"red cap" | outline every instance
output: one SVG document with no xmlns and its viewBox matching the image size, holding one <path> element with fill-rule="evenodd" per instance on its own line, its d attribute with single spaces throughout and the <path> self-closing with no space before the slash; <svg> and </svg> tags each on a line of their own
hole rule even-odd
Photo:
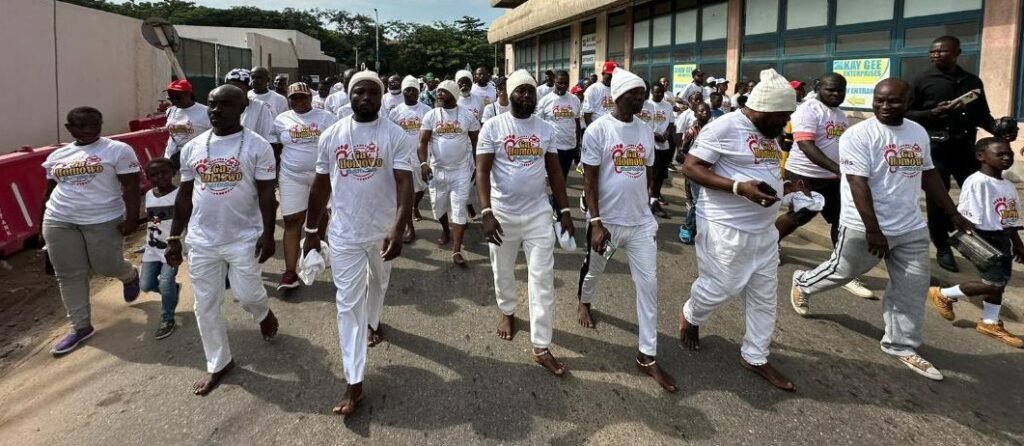
<svg viewBox="0 0 1024 446">
<path fill-rule="evenodd" d="M 613 61 L 610 60 L 605 62 L 603 67 L 602 74 L 611 74 L 618 65 Z"/>
<path fill-rule="evenodd" d="M 188 80 L 181 79 L 183 80 L 175 80 L 168 84 L 166 91 L 177 91 L 186 93 L 190 93 L 194 90 L 191 84 Z"/>
<path fill-rule="evenodd" d="M 797 89 L 802 87 L 806 84 L 804 82 L 797 80 L 792 80 L 794 81 L 790 81 L 789 85 L 794 89 Z"/>
<path fill-rule="evenodd" d="M 582 91 L 584 91 L 582 89 L 579 85 L 575 85 L 570 89 L 570 93 L 573 94 L 577 94 Z"/>
</svg>

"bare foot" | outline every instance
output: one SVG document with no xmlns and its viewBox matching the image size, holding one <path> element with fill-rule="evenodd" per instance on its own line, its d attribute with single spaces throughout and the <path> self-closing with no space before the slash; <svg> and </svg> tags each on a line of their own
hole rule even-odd
<svg viewBox="0 0 1024 446">
<path fill-rule="evenodd" d="M 268 341 L 275 337 L 278 331 L 279 323 L 273 312 L 268 310 L 268 314 L 259 324 L 261 333 L 265 341 Z"/>
<path fill-rule="evenodd" d="M 591 304 L 587 303 L 579 302 L 577 309 L 578 321 L 581 326 L 585 328 L 594 328 L 596 325 L 590 309 Z"/>
<path fill-rule="evenodd" d="M 467 263 L 465 259 L 463 254 L 460 252 L 454 252 L 452 255 L 452 260 L 455 265 L 462 267 L 466 267 Z"/>
<path fill-rule="evenodd" d="M 403 238 L 403 243 L 408 244 L 409 244 L 416 240 L 416 235 L 415 231 L 410 229 L 411 230 L 407 230 Z"/>
<path fill-rule="evenodd" d="M 338 405 L 333 408 L 333 413 L 346 416 L 354 413 L 363 397 L 362 390 L 362 383 L 348 385 L 342 401 Z"/>
<path fill-rule="evenodd" d="M 234 364 L 233 359 L 219 371 L 214 373 L 210 373 L 193 383 L 191 389 L 194 394 L 201 396 L 206 395 L 216 387 L 224 376 L 233 369 Z"/>
<path fill-rule="evenodd" d="M 679 321 L 680 323 L 679 335 L 680 333 L 680 346 L 687 350 L 696 351 L 700 351 L 699 330 L 699 326 L 690 324 L 680 311 Z"/>
<path fill-rule="evenodd" d="M 384 341 L 382 330 L 383 325 L 379 325 L 375 331 L 372 327 L 368 327 L 368 346 L 373 347 Z"/>
<path fill-rule="evenodd" d="M 415 210 L 413 215 L 414 221 L 422 221 L 423 219 L 423 217 L 418 210 Z"/>
<path fill-rule="evenodd" d="M 563 376 L 565 369 L 557 360 L 547 348 L 541 349 L 535 348 L 533 349 L 534 361 L 542 366 L 554 375 L 557 376 Z"/>
<path fill-rule="evenodd" d="M 636 361 L 638 369 L 642 372 L 651 377 L 664 389 L 669 392 L 676 392 L 678 388 L 673 377 L 672 377 L 660 368 L 654 357 L 648 356 L 638 352 Z"/>
<path fill-rule="evenodd" d="M 514 315 L 502 315 L 499 320 L 496 332 L 499 339 L 507 340 L 512 341 L 514 334 Z"/>
<path fill-rule="evenodd" d="M 437 240 L 436 241 L 438 245 L 446 245 L 450 240 L 450 232 L 448 231 L 443 231 L 441 236 L 437 238 Z"/>
<path fill-rule="evenodd" d="M 751 371 L 757 374 L 766 380 L 775 387 L 787 391 L 795 391 L 795 385 L 784 375 L 770 364 L 768 363 L 756 366 L 749 363 L 745 360 L 741 358 L 740 363 L 742 367 Z"/>
</svg>

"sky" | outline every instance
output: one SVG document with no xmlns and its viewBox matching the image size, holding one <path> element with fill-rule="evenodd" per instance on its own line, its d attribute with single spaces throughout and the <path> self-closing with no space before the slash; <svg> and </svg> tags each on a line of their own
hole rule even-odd
<svg viewBox="0 0 1024 446">
<path fill-rule="evenodd" d="M 381 22 L 398 20 L 428 24 L 438 20 L 450 21 L 465 15 L 477 17 L 488 25 L 506 10 L 499 8 L 491 8 L 489 0 L 350 0 L 343 1 L 332 0 L 192 0 L 198 4 L 211 7 L 224 8 L 235 6 L 253 6 L 263 9 L 278 10 L 288 7 L 299 9 L 341 9 L 356 13 L 361 13 L 372 17 L 374 7 L 378 9 Z"/>
</svg>

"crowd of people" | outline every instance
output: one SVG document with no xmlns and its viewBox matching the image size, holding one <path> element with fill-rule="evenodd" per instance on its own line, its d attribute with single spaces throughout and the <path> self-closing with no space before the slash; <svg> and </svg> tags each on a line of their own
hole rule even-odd
<svg viewBox="0 0 1024 446">
<path fill-rule="evenodd" d="M 658 249 L 658 217 L 666 218 L 669 201 L 662 193 L 673 170 L 686 178 L 687 211 L 678 241 L 693 246 L 699 275 L 678 313 L 680 346 L 700 351 L 699 329 L 722 304 L 743 298 L 746 327 L 739 363 L 780 389 L 794 391 L 795 383 L 769 362 L 769 349 L 776 321 L 780 240 L 821 214 L 830 227 L 834 253 L 815 268 L 793 274 L 789 304 L 798 315 L 809 315 L 811 297 L 840 285 L 865 298 L 874 294 L 855 280 L 883 260 L 890 280 L 883 299 L 885 331 L 880 348 L 920 375 L 941 381 L 942 373 L 918 353 L 926 301 L 949 321 L 957 298 L 981 298 L 985 308 L 976 330 L 1017 348 L 1024 342 L 1004 329 L 998 315 L 1012 260 L 1024 263 L 1019 195 L 1002 173 L 1012 165 L 1016 123 L 991 117 L 980 80 L 957 65 L 959 41 L 949 36 L 935 39 L 930 51 L 933 66 L 912 83 L 890 77 L 875 85 L 871 117 L 851 126 L 843 108 L 847 81 L 840 73 L 822 73 L 806 96 L 805 85 L 769 69 L 728 93 L 729 81 L 694 70 L 691 82 L 673 90 L 665 77 L 652 84 L 609 60 L 597 76 L 573 84 L 565 71 L 547 72 L 542 83 L 524 69 L 496 79 L 484 68 L 458 71 L 450 78 L 402 76 L 351 70 L 315 85 L 272 76 L 267 68 L 232 69 L 202 105 L 186 79 L 169 83 L 166 156 L 141 166 L 128 145 L 102 137 L 102 113 L 82 106 L 68 112 L 66 127 L 76 141 L 52 153 L 43 165 L 49 182 L 42 233 L 73 330 L 51 349 L 55 355 L 67 354 L 96 333 L 90 320 L 89 272 L 120 279 L 129 304 L 143 292 L 159 291 L 163 305 L 156 340 L 173 334 L 179 290 L 178 268 L 186 262 L 208 372 L 191 387 L 196 395 L 208 394 L 234 366 L 221 305 L 227 287 L 269 341 L 280 329 L 262 282 L 262 263 L 274 256 L 277 211 L 283 215 L 284 272 L 277 290 L 297 288 L 308 258 L 327 257 L 336 293 L 338 332 L 347 387 L 335 413 L 353 414 L 362 398 L 368 348 L 383 340 L 380 324 L 393 260 L 401 255 L 403 244 L 414 243 L 424 195 L 442 229 L 437 245 L 450 245 L 452 263 L 467 266 L 462 250 L 468 226 L 476 220 L 489 247 L 498 315 L 496 337 L 513 340 L 518 290 L 513 272 L 520 248 L 525 254 L 532 359 L 556 377 L 567 372 L 552 350 L 555 246 L 575 250 L 577 233 L 566 186 L 574 164 L 583 177 L 582 214 L 586 252 L 579 272 L 577 318 L 582 327 L 594 327 L 599 278 L 616 253 L 628 264 L 636 295 L 638 331 L 636 367 L 670 393 L 679 389 L 674 378 L 657 363 Z M 1003 255 L 979 268 L 981 279 L 945 288 L 929 288 L 929 239 L 937 246 L 940 266 L 955 270 L 948 230 L 983 238 Z M 137 229 L 139 183 L 142 168 L 153 187 L 143 197 L 149 224 L 140 270 L 122 258 L 123 237 Z M 960 185 L 959 205 L 948 194 L 951 175 Z M 922 189 L 928 201 L 927 221 L 918 206 Z M 995 135 L 976 141 L 979 127 Z"/>
</svg>

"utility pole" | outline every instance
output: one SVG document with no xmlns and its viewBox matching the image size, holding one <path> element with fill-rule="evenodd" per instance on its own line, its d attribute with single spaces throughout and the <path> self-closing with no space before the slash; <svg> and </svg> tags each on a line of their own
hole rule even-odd
<svg viewBox="0 0 1024 446">
<path fill-rule="evenodd" d="M 376 47 L 375 53 L 375 69 L 379 74 L 380 69 L 379 56 L 379 19 L 378 12 L 377 8 L 374 8 L 375 18 Z"/>
<path fill-rule="evenodd" d="M 355 59 L 354 68 L 355 66 L 358 70 L 359 62 L 358 47 L 355 47 L 354 45 Z"/>
</svg>

